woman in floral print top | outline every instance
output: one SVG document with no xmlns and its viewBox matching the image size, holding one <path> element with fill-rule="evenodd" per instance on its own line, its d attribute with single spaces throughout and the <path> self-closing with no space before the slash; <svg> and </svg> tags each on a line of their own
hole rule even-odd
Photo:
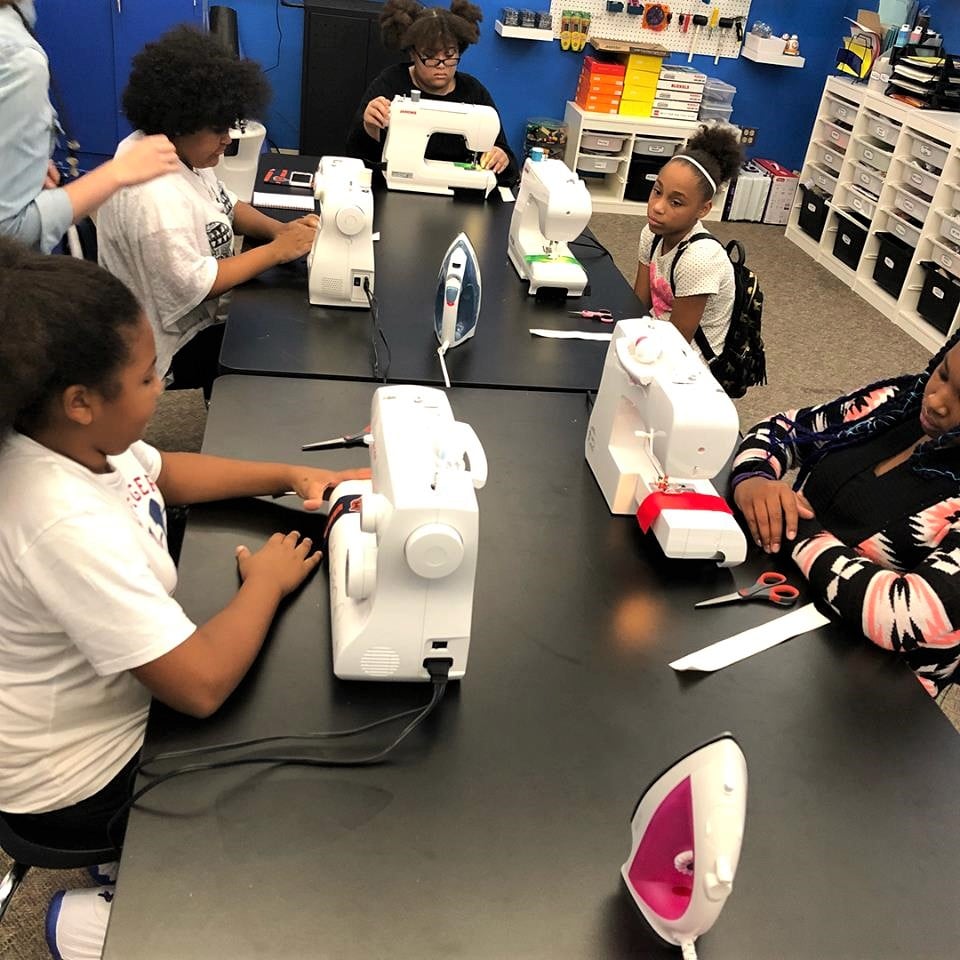
<svg viewBox="0 0 960 960">
<path fill-rule="evenodd" d="M 960 333 L 947 343 L 923 374 L 887 379 L 827 403 L 779 414 L 755 426 L 742 441 L 731 472 L 735 500 L 757 545 L 769 553 L 778 552 L 783 542 L 819 597 L 846 623 L 855 626 L 880 647 L 903 654 L 931 695 L 960 678 L 960 444 Z M 800 469 L 793 487 L 782 479 L 794 466 Z"/>
</svg>

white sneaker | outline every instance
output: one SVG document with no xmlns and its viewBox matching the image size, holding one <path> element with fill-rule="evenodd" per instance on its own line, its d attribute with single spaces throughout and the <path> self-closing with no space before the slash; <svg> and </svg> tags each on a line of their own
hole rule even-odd
<svg viewBox="0 0 960 960">
<path fill-rule="evenodd" d="M 115 884 L 116 882 L 119 864 L 118 860 L 110 862 L 88 867 L 88 872 L 95 883 L 102 886 Z"/>
<path fill-rule="evenodd" d="M 100 960 L 115 887 L 111 886 L 58 891 L 51 899 L 46 918 L 46 938 L 53 960 Z"/>
</svg>

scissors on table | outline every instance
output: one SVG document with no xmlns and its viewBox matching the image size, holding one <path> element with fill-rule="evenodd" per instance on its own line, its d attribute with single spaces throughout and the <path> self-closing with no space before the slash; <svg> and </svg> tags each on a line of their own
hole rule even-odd
<svg viewBox="0 0 960 960">
<path fill-rule="evenodd" d="M 799 592 L 797 588 L 787 583 L 787 579 L 784 575 L 770 571 L 761 574 L 753 585 L 729 594 L 706 600 L 694 604 L 695 608 L 708 607 L 738 601 L 760 600 L 765 601 L 777 606 L 789 607 L 795 604 L 799 596 Z"/>
<path fill-rule="evenodd" d="M 581 317 L 587 319 L 593 319 L 605 323 L 614 323 L 614 318 L 612 312 L 605 309 L 581 309 L 583 310 L 569 311 L 568 315 L 572 317 Z"/>
<path fill-rule="evenodd" d="M 373 444 L 373 438 L 369 425 L 360 432 L 306 444 L 301 447 L 301 451 L 311 451 L 315 450 L 349 448 Z"/>
</svg>

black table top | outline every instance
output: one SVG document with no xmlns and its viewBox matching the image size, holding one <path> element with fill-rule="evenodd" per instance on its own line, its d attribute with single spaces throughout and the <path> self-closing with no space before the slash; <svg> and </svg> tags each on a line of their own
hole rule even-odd
<svg viewBox="0 0 960 960">
<path fill-rule="evenodd" d="M 945 717 L 898 659 L 831 624 L 709 676 L 676 675 L 666 664 L 678 656 L 779 614 L 763 604 L 694 611 L 693 602 L 747 584 L 771 562 L 755 556 L 731 572 L 701 561 L 667 561 L 631 518 L 610 516 L 582 454 L 587 409 L 580 394 L 460 389 L 449 393 L 454 413 L 475 427 L 489 458 L 489 484 L 479 492 L 481 534 L 470 657 L 466 676 L 388 765 L 364 769 L 240 768 L 174 779 L 151 793 L 131 817 L 104 958 L 233 958 L 523 958 L 603 960 L 680 956 L 650 940 L 620 881 L 634 802 L 653 777 L 694 745 L 729 729 L 745 751 L 750 778 L 744 846 L 732 894 L 715 926 L 697 945 L 703 958 L 895 960 L 954 956 L 960 928 L 954 896 L 960 877 L 960 846 L 954 826 L 960 786 L 960 741 Z M 251 736 L 352 726 L 427 701 L 427 685 L 338 681 L 331 674 L 327 580 L 321 570 L 283 609 L 254 668 L 228 703 L 211 720 L 195 721 L 155 706 L 148 734 L 148 753 Z M 301 458 L 298 445 L 366 423 L 374 384 L 227 376 L 216 382 L 204 450 L 281 461 Z M 259 545 L 276 529 L 315 530 L 320 521 L 256 499 L 194 508 L 184 544 L 177 597 L 198 622 L 216 612 L 236 590 L 233 547 Z M 319 454 L 314 462 L 336 467 L 363 463 L 364 450 Z M 386 744 L 388 730 L 370 734 L 356 749 Z"/>
<path fill-rule="evenodd" d="M 491 386 L 559 390 L 595 390 L 599 383 L 607 343 L 598 341 L 552 340 L 530 336 L 530 328 L 609 332 L 609 325 L 567 316 L 568 310 L 601 307 L 611 310 L 617 319 L 642 314 L 640 303 L 610 257 L 597 248 L 588 231 L 572 249 L 585 268 L 590 281 L 590 296 L 545 302 L 529 295 L 506 256 L 506 245 L 514 204 L 502 202 L 495 192 L 488 201 L 394 192 L 382 188 L 374 192 L 374 228 L 382 237 L 375 243 L 376 293 L 381 324 L 392 353 L 390 380 L 442 384 L 433 319 L 438 272 L 447 247 L 461 230 L 467 233 L 477 253 L 482 279 L 481 313 L 475 337 L 448 352 L 446 360 L 452 382 L 467 386 Z M 220 360 L 224 372 L 291 376 L 373 380 L 370 358 L 371 314 L 365 309 L 311 307 L 308 301 L 306 261 L 272 269 L 233 292 Z M 291 169 L 315 169 L 315 158 L 264 155 L 256 187 L 263 191 L 262 175 L 267 167 L 282 165 Z M 292 214 L 269 210 L 269 214 L 289 220 Z"/>
</svg>

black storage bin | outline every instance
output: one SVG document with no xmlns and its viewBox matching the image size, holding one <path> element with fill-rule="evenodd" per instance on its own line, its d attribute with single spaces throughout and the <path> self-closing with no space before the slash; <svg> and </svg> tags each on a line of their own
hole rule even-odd
<svg viewBox="0 0 960 960">
<path fill-rule="evenodd" d="M 837 231 L 833 248 L 833 255 L 844 264 L 855 270 L 858 265 L 866 239 L 869 223 L 855 214 L 850 214 L 856 221 L 839 216 L 837 218 Z"/>
<path fill-rule="evenodd" d="M 802 198 L 798 221 L 798 225 L 805 233 L 816 241 L 820 240 L 828 213 L 829 196 L 816 188 L 809 188 L 805 185 L 801 185 Z"/>
<path fill-rule="evenodd" d="M 660 171 L 664 164 L 663 157 L 647 158 L 636 157 L 631 160 L 624 192 L 625 199 L 633 201 L 648 202 L 654 184 Z"/>
<path fill-rule="evenodd" d="M 880 242 L 877 259 L 873 273 L 873 279 L 883 290 L 895 298 L 899 297 L 914 253 L 914 249 L 892 233 L 883 232 L 877 235 Z"/>
<path fill-rule="evenodd" d="M 937 263 L 930 261 L 922 261 L 921 266 L 925 269 L 926 274 L 916 311 L 939 331 L 945 334 L 949 331 L 960 303 L 960 281 L 938 267 Z"/>
</svg>

